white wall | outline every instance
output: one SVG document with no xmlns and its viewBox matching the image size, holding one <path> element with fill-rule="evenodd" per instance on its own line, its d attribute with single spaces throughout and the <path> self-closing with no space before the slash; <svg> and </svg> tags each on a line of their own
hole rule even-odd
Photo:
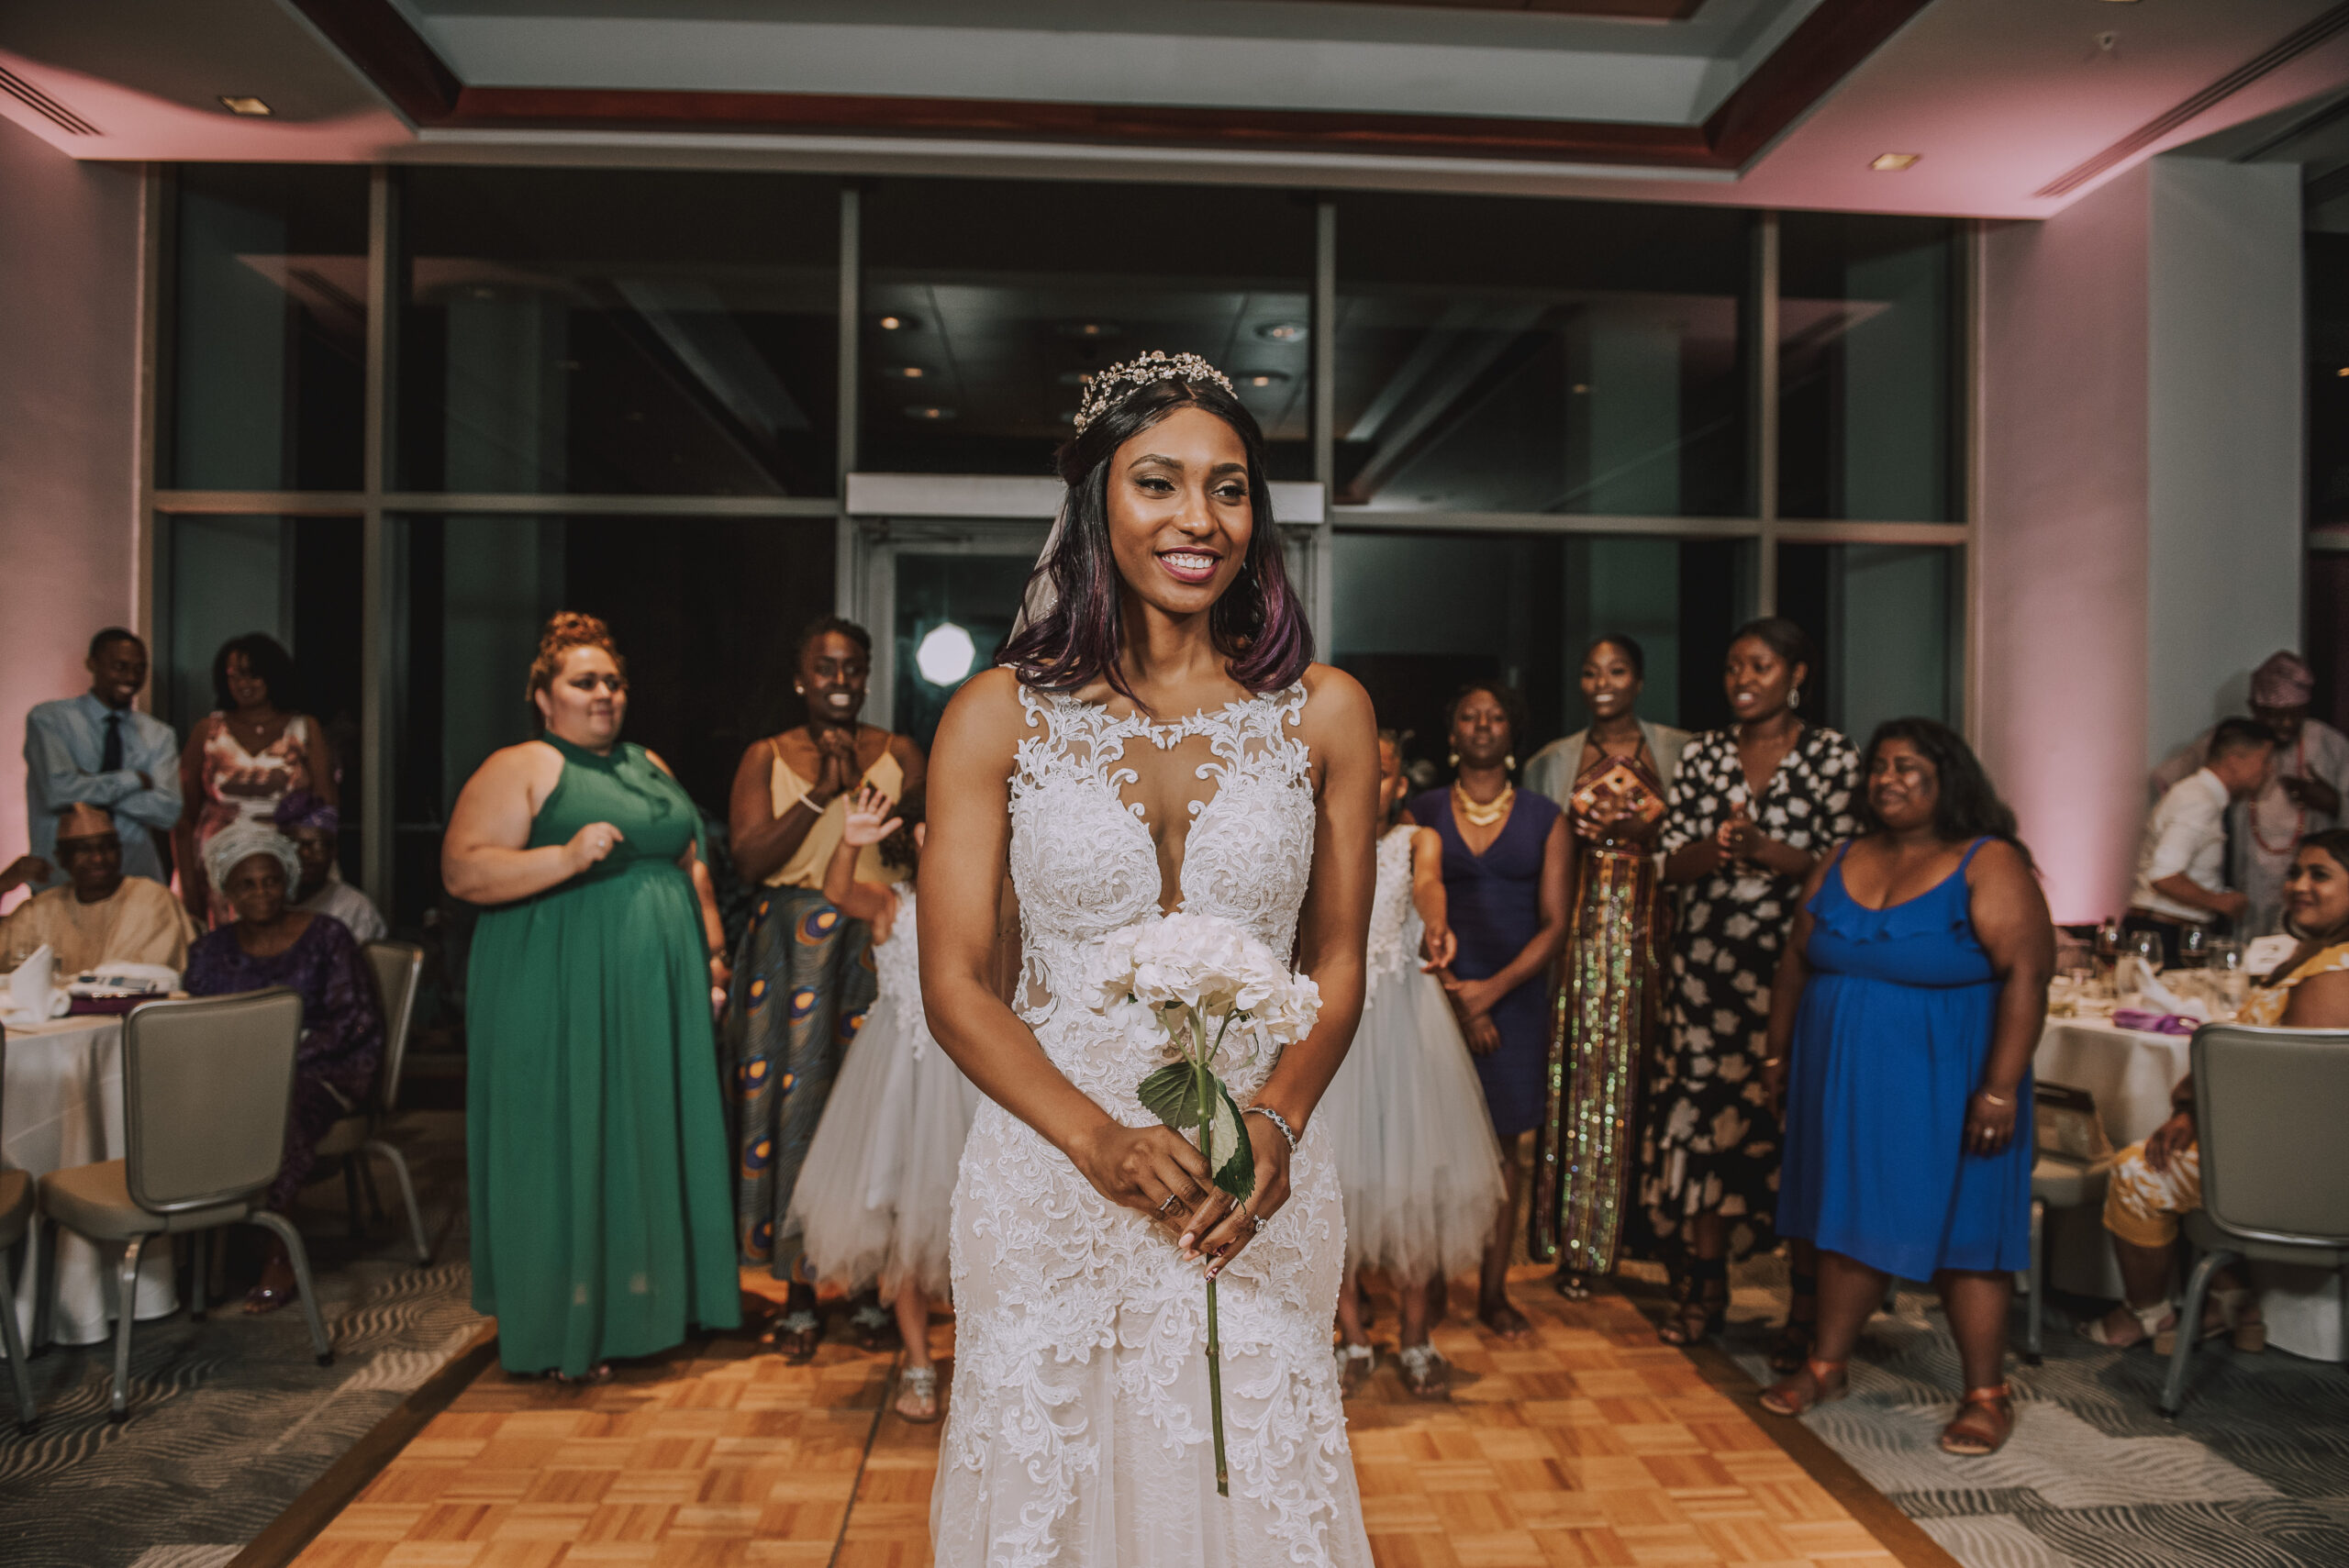
<svg viewBox="0 0 2349 1568">
<path fill-rule="evenodd" d="M 2147 761 L 2157 759 L 2222 716 L 2243 712 L 2250 672 L 2274 651 L 2300 648 L 2305 470 L 2302 395 L 2301 170 L 2294 163 L 2239 164 L 2165 156 L 2151 164 L 2151 267 L 2148 699 Z"/>
<path fill-rule="evenodd" d="M 141 557 L 136 515 L 136 389 L 139 175 L 134 168 L 73 161 L 11 123 L 0 119 L 0 864 L 24 852 L 28 840 L 20 751 L 24 715 L 35 703 L 84 689 L 83 654 L 89 634 L 108 624 L 134 625 Z"/>
</svg>

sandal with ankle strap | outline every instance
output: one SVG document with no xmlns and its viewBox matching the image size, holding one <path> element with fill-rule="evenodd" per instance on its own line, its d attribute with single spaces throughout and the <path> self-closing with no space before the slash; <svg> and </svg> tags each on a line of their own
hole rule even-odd
<svg viewBox="0 0 2349 1568">
<path fill-rule="evenodd" d="M 1802 1371 L 1815 1345 L 1817 1302 L 1817 1280 L 1814 1274 L 1791 1273 L 1787 1318 L 1776 1338 L 1769 1358 L 1770 1369 L 1784 1375 Z M 1808 1318 L 1797 1316 L 1797 1304 L 1809 1300 L 1812 1311 Z"/>
<path fill-rule="evenodd" d="M 2167 1354 L 2174 1345 L 2176 1320 L 2174 1310 L 2168 1302 L 2163 1301 L 2146 1307 L 2123 1307 L 2135 1318 L 2143 1330 L 2143 1338 L 2126 1341 L 2114 1339 L 2105 1318 L 2092 1318 L 2079 1324 L 2077 1331 L 2091 1342 L 2113 1348 L 2131 1348 L 2143 1344 L 2152 1344 L 2158 1354 Z"/>
<path fill-rule="evenodd" d="M 1341 1344 L 1332 1350 L 1338 1372 L 1341 1399 L 1353 1397 L 1369 1379 L 1375 1368 L 1375 1352 L 1373 1347 L 1365 1344 Z"/>
<path fill-rule="evenodd" d="M 1845 1398 L 1849 1391 L 1846 1361 L 1826 1361 L 1808 1357 L 1795 1374 L 1764 1391 L 1758 1399 L 1763 1409 L 1776 1417 L 1798 1418 L 1820 1405 Z"/>
<path fill-rule="evenodd" d="M 1448 1399 L 1450 1396 L 1450 1365 L 1429 1343 L 1402 1348 L 1397 1354 L 1398 1366 L 1405 1389 L 1416 1397 L 1426 1399 Z"/>
<path fill-rule="evenodd" d="M 1657 1338 L 1664 1344 L 1686 1347 L 1722 1332 L 1729 1297 L 1726 1259 L 1699 1259 L 1692 1261 L 1674 1289 L 1675 1308 L 1657 1328 Z"/>
<path fill-rule="evenodd" d="M 1967 1390 L 1961 1398 L 1959 1412 L 1943 1430 L 1938 1443 L 1943 1451 L 1960 1457 L 1984 1457 L 1999 1451 L 2012 1435 L 2014 1421 L 2010 1384 Z"/>
<path fill-rule="evenodd" d="M 935 1367 L 918 1368 L 907 1366 L 898 1373 L 898 1394 L 894 1405 L 895 1412 L 903 1419 L 915 1424 L 933 1424 L 941 1418 L 942 1411 L 938 1396 L 940 1376 Z M 926 1401 L 930 1411 L 926 1415 L 918 1415 L 906 1410 L 905 1406 L 909 1399 L 918 1402 Z"/>
</svg>

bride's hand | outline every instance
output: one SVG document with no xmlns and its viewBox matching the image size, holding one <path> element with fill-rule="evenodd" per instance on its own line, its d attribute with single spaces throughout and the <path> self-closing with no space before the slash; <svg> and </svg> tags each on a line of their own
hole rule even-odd
<svg viewBox="0 0 2349 1568">
<path fill-rule="evenodd" d="M 1110 1120 L 1070 1150 L 1072 1163 L 1111 1203 L 1148 1213 L 1171 1232 L 1180 1228 L 1193 1207 L 1212 1196 L 1206 1163 L 1187 1140 L 1163 1125 L 1136 1129 Z"/>
<path fill-rule="evenodd" d="M 1243 1115 L 1241 1119 L 1250 1137 L 1254 1163 L 1254 1192 L 1246 1202 L 1236 1205 L 1220 1190 L 1210 1191 L 1187 1221 L 1184 1240 L 1185 1257 L 1208 1261 L 1207 1277 L 1211 1279 L 1227 1268 L 1253 1238 L 1263 1224 L 1268 1223 L 1290 1196 L 1289 1167 L 1292 1155 L 1286 1136 L 1266 1117 Z"/>
</svg>

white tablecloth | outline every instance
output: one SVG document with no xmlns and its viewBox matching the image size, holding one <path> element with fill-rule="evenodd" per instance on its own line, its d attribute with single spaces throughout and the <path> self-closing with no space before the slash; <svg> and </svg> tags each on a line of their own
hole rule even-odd
<svg viewBox="0 0 2349 1568">
<path fill-rule="evenodd" d="M 122 1023 L 117 1017 L 74 1017 L 6 1033 L 5 1104 L 0 1104 L 0 1164 L 42 1175 L 61 1168 L 121 1158 L 126 1145 L 121 1060 Z M 102 1247 L 68 1233 L 60 1236 L 56 1257 L 58 1283 L 51 1333 L 60 1343 L 88 1344 L 107 1339 L 114 1313 L 121 1251 L 118 1245 Z M 150 1244 L 140 1262 L 136 1316 L 140 1319 L 167 1316 L 177 1309 L 171 1246 Z M 21 1327 L 29 1334 L 35 1312 L 29 1266 L 19 1280 L 16 1304 Z M 42 1221 L 36 1218 L 33 1237 L 37 1243 Z"/>
<path fill-rule="evenodd" d="M 2098 1018 L 2049 1018 L 2032 1063 L 2036 1080 L 2086 1090 L 2093 1095 L 2107 1135 L 2116 1149 L 2139 1141 L 2169 1118 L 2171 1091 L 2189 1069 L 2189 1038 L 2121 1029 Z M 2332 1362 L 2349 1360 L 2349 1336 L 2344 1336 L 2343 1280 L 2339 1273 L 2257 1263 L 2251 1269 L 2273 1345 L 2298 1354 Z M 2061 1290 L 2119 1299 L 2122 1289 L 2098 1207 L 2048 1213 L 2046 1234 L 2050 1284 Z"/>
</svg>

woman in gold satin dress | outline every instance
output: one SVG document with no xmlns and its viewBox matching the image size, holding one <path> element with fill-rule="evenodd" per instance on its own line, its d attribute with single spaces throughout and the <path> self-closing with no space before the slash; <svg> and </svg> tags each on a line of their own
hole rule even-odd
<svg viewBox="0 0 2349 1568">
<path fill-rule="evenodd" d="M 1558 1260 L 1557 1290 L 1578 1298 L 1613 1266 L 1636 1151 L 1639 1079 L 1661 1001 L 1658 978 L 1665 927 L 1653 845 L 1663 826 L 1665 799 L 1689 734 L 1641 720 L 1636 710 L 1643 682 L 1643 652 L 1634 639 L 1612 632 L 1595 640 L 1586 651 L 1579 684 L 1593 720 L 1587 728 L 1542 749 L 1529 763 L 1526 781 L 1561 804 L 1572 827 L 1571 930 L 1554 1006 L 1545 1083 L 1547 1101 L 1538 1140 L 1528 1249 L 1538 1261 Z"/>
</svg>

